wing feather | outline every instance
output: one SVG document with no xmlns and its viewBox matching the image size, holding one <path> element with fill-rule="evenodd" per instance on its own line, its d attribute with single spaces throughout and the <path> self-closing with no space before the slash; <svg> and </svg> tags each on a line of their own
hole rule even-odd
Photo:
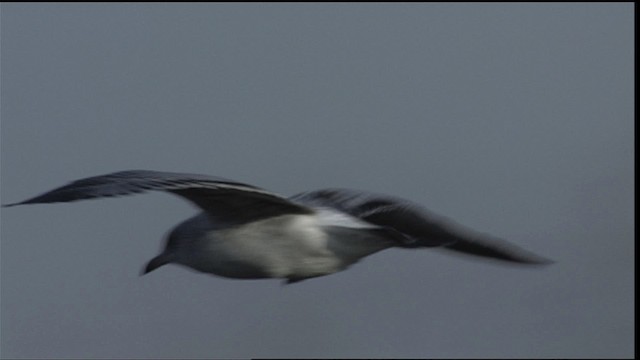
<svg viewBox="0 0 640 360">
<path fill-rule="evenodd" d="M 361 191 L 345 189 L 325 189 L 298 194 L 290 199 L 308 206 L 329 207 L 346 213 L 357 218 L 390 230 L 394 234 L 393 238 L 399 240 L 398 246 L 410 248 L 419 247 L 438 247 L 466 254 L 518 263 L 535 264 L 551 263 L 549 260 L 525 250 L 504 240 L 473 232 L 462 227 L 443 217 L 433 214 L 420 206 L 407 200 Z"/>
<path fill-rule="evenodd" d="M 67 202 L 96 198 L 122 196 L 151 191 L 163 191 L 175 194 L 190 201 L 219 220 L 231 223 L 241 223 L 288 213 L 299 214 L 311 213 L 312 210 L 300 204 L 296 204 L 276 194 L 254 186 L 219 177 L 193 174 L 139 170 L 129 170 L 81 179 L 26 200 L 20 202 L 2 205 L 6 207 L 27 204 Z"/>
</svg>

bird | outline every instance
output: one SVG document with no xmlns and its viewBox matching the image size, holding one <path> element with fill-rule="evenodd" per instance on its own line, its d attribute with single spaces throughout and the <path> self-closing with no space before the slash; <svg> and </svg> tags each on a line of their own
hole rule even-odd
<svg viewBox="0 0 640 360">
<path fill-rule="evenodd" d="M 143 267 L 141 276 L 168 264 L 178 264 L 196 271 L 233 279 L 281 279 L 286 285 L 343 271 L 363 258 L 389 248 L 417 249 L 422 248 L 439 248 L 457 253 L 508 263 L 524 265 L 544 265 L 554 262 L 499 238 L 466 229 L 441 216 L 434 214 L 414 202 L 397 197 L 344 188 L 330 188 L 299 193 L 288 198 L 255 186 L 220 177 L 195 174 L 141 170 L 128 170 L 80 179 L 24 201 L 6 204 L 2 207 L 32 204 L 70 202 L 78 200 L 129 195 L 150 191 L 168 192 L 188 200 L 200 209 L 200 213 L 175 226 L 166 236 L 163 250 Z"/>
</svg>

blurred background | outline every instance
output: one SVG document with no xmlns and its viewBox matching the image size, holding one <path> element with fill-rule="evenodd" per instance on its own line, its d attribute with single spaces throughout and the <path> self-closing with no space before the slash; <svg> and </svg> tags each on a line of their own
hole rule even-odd
<svg viewBox="0 0 640 360">
<path fill-rule="evenodd" d="M 634 44 L 633 3 L 531 4 L 376 3 L 372 4 L 204 4 L 32 4 L 3 3 L 0 8 L 1 72 L 1 202 L 19 201 L 79 178 L 121 170 L 140 169 L 201 173 L 232 178 L 286 195 L 324 187 L 348 187 L 405 197 L 472 229 L 498 236 L 558 262 L 546 268 L 511 267 L 430 250 L 388 250 L 367 258 L 347 271 L 285 287 L 275 280 L 228 280 L 171 265 L 139 278 L 143 265 L 160 250 L 165 233 L 198 210 L 176 197 L 159 193 L 115 199 L 1 209 L 1 354 L 3 358 L 225 358 L 264 357 L 573 358 L 634 357 Z"/>
</svg>

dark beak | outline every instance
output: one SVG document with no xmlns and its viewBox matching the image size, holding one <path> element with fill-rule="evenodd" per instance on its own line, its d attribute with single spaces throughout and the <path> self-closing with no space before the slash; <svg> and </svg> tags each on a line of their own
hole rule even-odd
<svg viewBox="0 0 640 360">
<path fill-rule="evenodd" d="M 163 253 L 159 255 L 150 260 L 142 271 L 141 276 L 155 270 L 160 267 L 170 263 L 173 261 L 172 256 L 168 254 Z"/>
</svg>

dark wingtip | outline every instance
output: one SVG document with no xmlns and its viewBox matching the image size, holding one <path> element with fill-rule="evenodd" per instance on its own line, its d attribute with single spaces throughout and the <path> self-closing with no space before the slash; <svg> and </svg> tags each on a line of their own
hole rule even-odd
<svg viewBox="0 0 640 360">
<path fill-rule="evenodd" d="M 528 266 L 547 266 L 555 263 L 556 261 L 550 259 L 532 252 L 520 248 L 516 248 L 514 244 L 513 247 L 507 252 L 497 255 L 492 253 L 494 260 L 505 261 L 514 264 Z"/>
<path fill-rule="evenodd" d="M 551 265 L 556 263 L 556 261 L 542 256 L 540 255 L 529 253 L 529 257 L 530 256 L 532 260 L 530 262 L 531 264 L 536 265 Z"/>
<path fill-rule="evenodd" d="M 526 259 L 511 260 L 507 260 L 509 263 L 514 264 L 528 266 L 548 266 L 556 263 L 556 261 L 541 257 L 533 259 L 533 258 Z M 495 259 L 498 260 L 505 260 L 503 259 Z"/>
<path fill-rule="evenodd" d="M 2 204 L 1 207 L 12 207 L 21 205 L 38 204 L 42 204 L 51 203 L 55 201 L 44 201 L 42 200 L 42 196 L 38 196 L 33 198 L 18 202 L 6 204 Z"/>
<path fill-rule="evenodd" d="M 555 261 L 523 249 L 515 245 L 506 242 L 502 240 L 485 238 L 480 241 L 461 241 L 445 246 L 444 249 L 452 250 L 462 254 L 476 256 L 480 258 L 490 259 L 499 261 L 505 264 L 509 263 L 514 265 L 535 266 L 547 266 L 555 263 Z"/>
<path fill-rule="evenodd" d="M 25 203 L 23 202 L 15 202 L 17 203 L 2 204 L 1 207 L 5 208 L 21 205 Z"/>
</svg>

